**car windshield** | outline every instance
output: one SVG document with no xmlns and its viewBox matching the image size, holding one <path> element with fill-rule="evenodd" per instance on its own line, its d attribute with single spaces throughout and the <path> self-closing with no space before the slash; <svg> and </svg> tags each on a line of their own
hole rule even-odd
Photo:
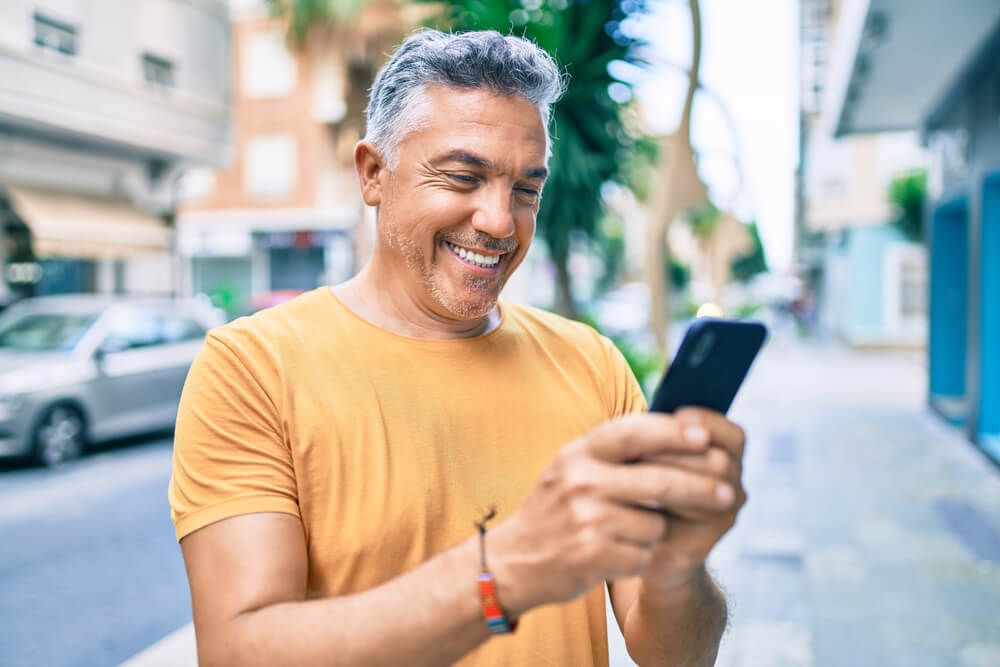
<svg viewBox="0 0 1000 667">
<path fill-rule="evenodd" d="M 25 314 L 12 320 L 8 320 L 0 324 L 0 348 L 8 348 L 29 351 L 71 351 L 98 316 L 91 313 L 59 313 L 35 312 Z"/>
</svg>

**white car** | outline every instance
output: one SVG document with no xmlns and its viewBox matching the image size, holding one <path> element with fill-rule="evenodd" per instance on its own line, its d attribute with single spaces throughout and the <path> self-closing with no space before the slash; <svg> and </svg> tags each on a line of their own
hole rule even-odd
<svg viewBox="0 0 1000 667">
<path fill-rule="evenodd" d="M 88 295 L 69 295 L 26 299 L 11 306 L 0 315 L 0 457 L 32 457 L 46 465 L 56 465 L 79 456 L 88 445 L 112 438 L 172 428 L 185 377 L 208 329 L 224 322 L 218 311 L 201 301 Z"/>
</svg>

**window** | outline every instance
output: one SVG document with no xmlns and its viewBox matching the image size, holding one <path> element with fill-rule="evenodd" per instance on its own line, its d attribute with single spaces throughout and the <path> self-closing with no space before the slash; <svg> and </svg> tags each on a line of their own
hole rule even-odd
<svg viewBox="0 0 1000 667">
<path fill-rule="evenodd" d="M 214 192 L 216 180 L 215 172 L 211 169 L 207 168 L 193 168 L 185 172 L 179 183 L 180 189 L 180 197 L 185 200 L 192 201 L 203 201 L 209 199 Z"/>
<path fill-rule="evenodd" d="M 195 340 L 199 340 L 205 336 L 205 328 L 193 319 L 172 315 L 165 315 L 162 319 L 162 334 L 163 342 L 167 344 L 177 343 Z"/>
<path fill-rule="evenodd" d="M 101 348 L 108 352 L 115 352 L 152 346 L 161 343 L 160 318 L 155 312 L 145 309 L 126 308 L 115 314 L 112 322 L 111 331 Z"/>
<path fill-rule="evenodd" d="M 40 48 L 57 52 L 69 56 L 77 55 L 77 28 L 71 24 L 56 20 L 36 12 L 33 17 L 34 23 L 34 43 Z"/>
<path fill-rule="evenodd" d="M 280 198 L 288 195 L 293 191 L 296 177 L 296 146 L 294 137 L 287 135 L 264 135 L 251 138 L 247 144 L 247 153 L 244 176 L 245 189 L 250 195 L 262 198 Z"/>
<path fill-rule="evenodd" d="M 170 60 L 147 53 L 142 55 L 142 65 L 144 78 L 146 82 L 156 87 L 165 88 L 173 88 L 175 84 L 174 65 Z"/>
<path fill-rule="evenodd" d="M 20 317 L 12 318 L 8 317 L 0 330 L 0 347 L 18 350 L 33 351 L 71 350 L 89 329 L 97 316 L 90 314 L 78 314 L 47 312 L 29 312 Z"/>
<path fill-rule="evenodd" d="M 282 33 L 275 31 L 270 31 L 253 35 L 248 38 L 243 49 L 241 78 L 245 95 L 252 98 L 270 98 L 286 96 L 292 92 L 297 82 L 297 67 L 296 62 L 286 47 Z"/>
</svg>

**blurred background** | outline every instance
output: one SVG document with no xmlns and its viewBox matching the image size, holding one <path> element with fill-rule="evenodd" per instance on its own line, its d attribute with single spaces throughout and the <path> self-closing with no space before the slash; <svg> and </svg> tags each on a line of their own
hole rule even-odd
<svg viewBox="0 0 1000 667">
<path fill-rule="evenodd" d="M 481 0 L 4 0 L 0 13 L 0 666 L 195 665 L 187 584 L 165 502 L 176 404 L 186 371 L 208 328 L 353 276 L 371 252 L 374 216 L 360 199 L 352 160 L 372 79 L 394 46 L 421 24 L 454 30 L 490 28 L 525 35 L 555 55 L 572 78 L 554 114 L 556 141 L 535 243 L 504 295 L 590 323 L 614 340 L 649 393 L 691 317 L 708 314 L 763 320 L 772 335 L 731 415 L 749 430 L 745 480 L 752 500 L 710 561 L 730 597 L 731 620 L 718 663 L 726 666 L 903 665 L 1000 666 L 1000 5 L 994 0 Z M 611 665 L 632 665 L 611 621 Z"/>
</svg>

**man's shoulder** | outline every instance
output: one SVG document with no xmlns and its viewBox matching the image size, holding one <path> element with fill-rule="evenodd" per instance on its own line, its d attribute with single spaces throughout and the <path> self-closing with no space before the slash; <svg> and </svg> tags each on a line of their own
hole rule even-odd
<svg viewBox="0 0 1000 667">
<path fill-rule="evenodd" d="M 505 301 L 503 306 L 516 327 L 524 334 L 560 342 L 578 348 L 599 348 L 603 346 L 604 337 L 592 327 L 586 324 L 549 311 L 534 307 Z"/>
<path fill-rule="evenodd" d="M 323 327 L 323 321 L 334 316 L 331 300 L 325 292 L 328 288 L 322 287 L 302 294 L 286 302 L 237 319 L 211 330 L 209 336 L 228 347 L 238 354 L 253 354 L 264 353 L 280 355 L 282 350 L 293 349 L 314 331 Z"/>
</svg>

